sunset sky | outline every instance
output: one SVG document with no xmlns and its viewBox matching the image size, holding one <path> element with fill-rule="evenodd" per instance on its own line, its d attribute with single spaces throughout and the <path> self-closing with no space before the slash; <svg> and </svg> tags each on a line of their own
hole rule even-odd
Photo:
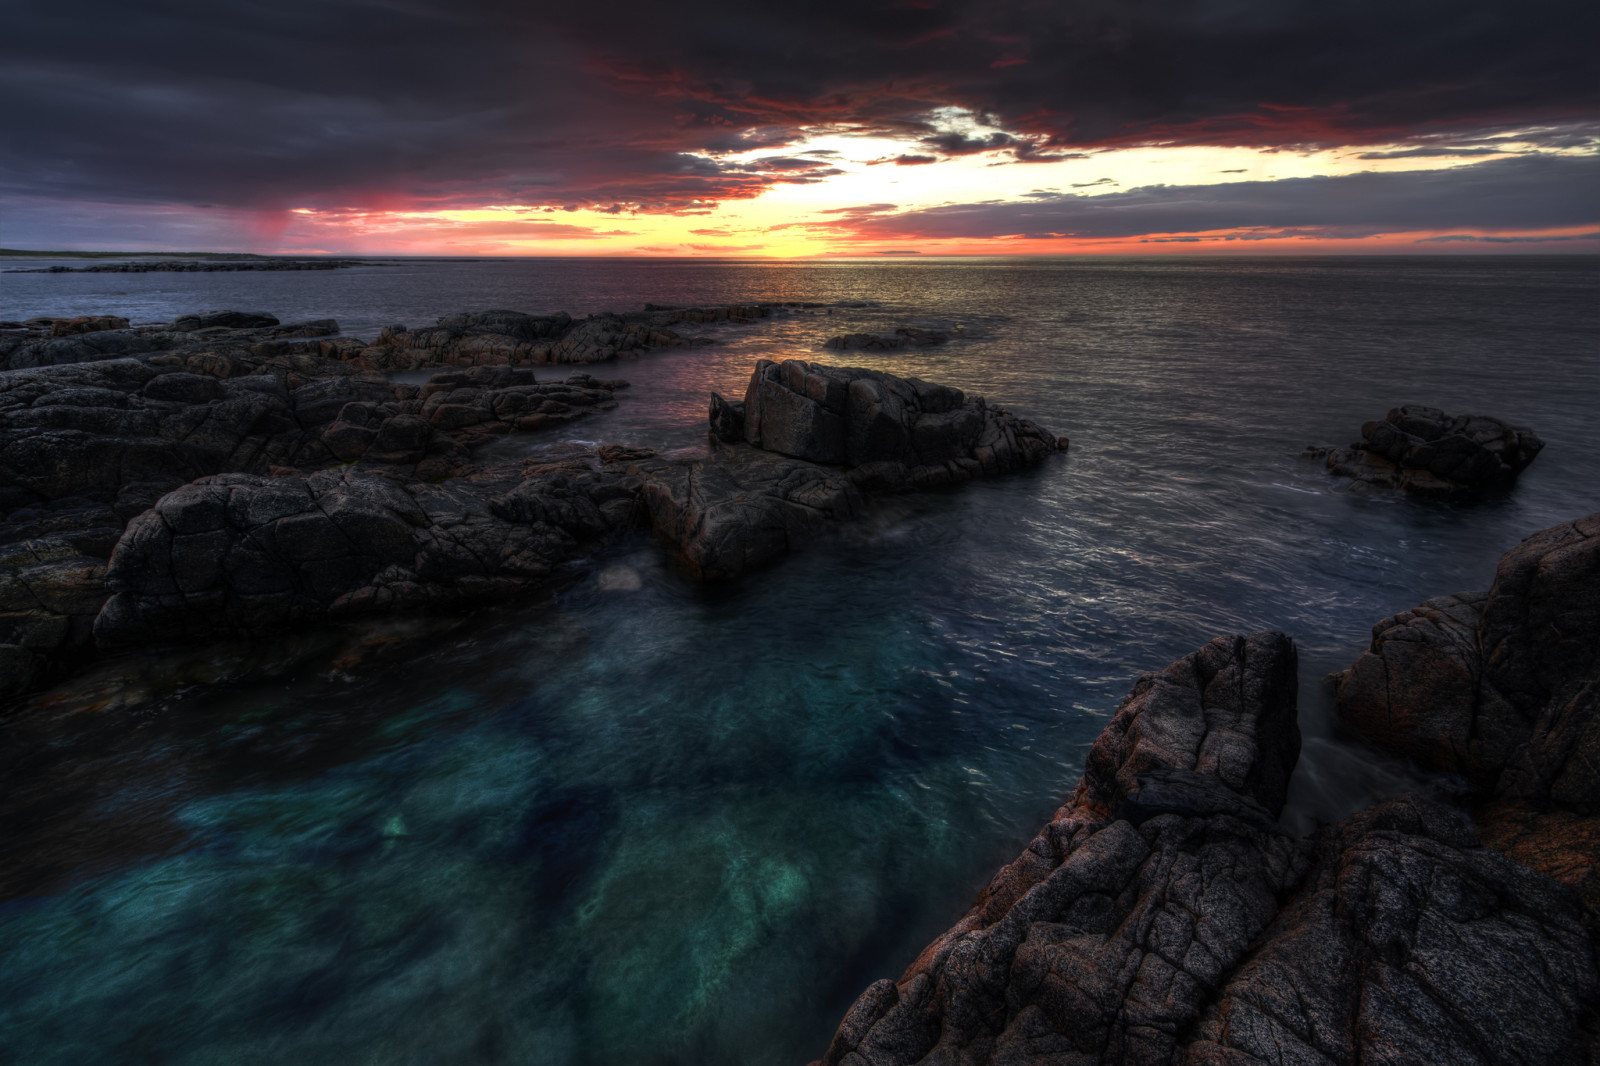
<svg viewBox="0 0 1600 1066">
<path fill-rule="evenodd" d="M 1600 28 L 1593 1 L 1209 0 L 1202 2 L 835 2 L 760 6 L 711 0 L 671 5 L 424 0 L 298 0 L 294 2 L 6 0 L 0 243 L 12 248 L 504 255 L 836 255 L 1376 251 L 1600 252 L 1600 92 L 1593 50 Z"/>
</svg>

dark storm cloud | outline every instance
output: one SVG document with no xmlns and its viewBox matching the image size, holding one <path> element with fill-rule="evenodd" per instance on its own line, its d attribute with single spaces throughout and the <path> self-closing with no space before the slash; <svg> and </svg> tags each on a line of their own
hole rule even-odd
<svg viewBox="0 0 1600 1066">
<path fill-rule="evenodd" d="M 9 196 L 270 209 L 296 205 L 439 206 L 503 202 L 693 212 L 714 201 L 748 198 L 777 183 L 820 180 L 825 169 L 782 153 L 809 127 L 830 125 L 902 136 L 909 149 L 899 160 L 999 151 L 1018 163 L 1071 157 L 1075 148 L 1155 141 L 1270 146 L 1372 144 L 1535 122 L 1551 127 L 1596 114 L 1590 52 L 1598 16 L 1592 0 L 1536 0 L 1512 6 L 1493 0 L 1262 0 L 895 3 L 825 0 L 801 6 L 703 0 L 680 4 L 511 3 L 506 0 L 150 0 L 3 0 L 0 11 L 11 47 L 0 75 L 0 138 Z M 938 115 L 941 107 L 965 107 L 1006 133 L 951 132 Z M 775 153 L 754 165 L 713 157 L 746 150 Z"/>
<path fill-rule="evenodd" d="M 1063 194 L 1026 201 L 948 205 L 893 214 L 865 214 L 820 224 L 861 240 L 1028 238 L 1067 237 L 1113 239 L 1155 234 L 1188 234 L 1250 229 L 1267 238 L 1286 231 L 1299 235 L 1355 238 L 1384 233 L 1463 228 L 1537 230 L 1593 225 L 1600 220 L 1600 157 L 1530 156 L 1467 165 L 1448 170 L 1372 173 L 1190 186 L 1152 186 L 1096 196 Z"/>
</svg>

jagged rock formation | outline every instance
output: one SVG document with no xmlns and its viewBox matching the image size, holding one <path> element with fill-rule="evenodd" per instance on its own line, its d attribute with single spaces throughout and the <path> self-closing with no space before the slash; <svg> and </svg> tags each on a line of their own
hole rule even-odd
<svg viewBox="0 0 1600 1066">
<path fill-rule="evenodd" d="M 336 321 L 329 319 L 284 325 L 273 316 L 254 312 L 212 311 L 179 317 L 169 324 L 128 328 L 127 320 L 111 316 L 83 316 L 71 319 L 29 319 L 22 328 L 0 331 L 0 371 L 132 357 L 154 360 L 159 365 L 246 363 L 293 356 L 346 360 L 365 346 L 351 337 L 327 340 L 340 332 Z"/>
<path fill-rule="evenodd" d="M 898 980 L 873 984 L 849 1011 L 821 1062 L 825 1066 L 907 1066 L 911 1064 L 1253 1064 L 1386 1062 L 1579 1063 L 1600 988 L 1594 953 L 1569 892 L 1477 843 L 1463 815 L 1411 797 L 1360 814 L 1308 841 L 1291 839 L 1276 823 L 1297 751 L 1295 649 L 1281 633 L 1217 638 L 1160 673 L 1142 677 L 1093 747 L 1077 790 L 1016 861 L 999 872 L 968 914 L 922 953 Z"/>
<path fill-rule="evenodd" d="M 1365 423 L 1361 430 L 1364 440 L 1343 448 L 1312 446 L 1305 455 L 1325 459 L 1327 468 L 1336 475 L 1352 478 L 1362 486 L 1397 487 L 1419 495 L 1446 496 L 1465 491 L 1510 483 L 1534 459 L 1545 444 L 1533 431 L 1481 415 L 1449 416 L 1436 408 L 1408 404 L 1390 411 L 1385 420 Z"/>
<path fill-rule="evenodd" d="M 1039 427 L 952 388 L 857 368 L 839 368 L 793 360 L 777 363 L 761 359 L 752 374 L 744 402 L 732 403 L 713 393 L 709 417 L 716 452 L 710 459 L 678 464 L 659 464 L 646 470 L 645 495 L 656 533 L 675 547 L 690 570 L 705 580 L 734 578 L 814 538 L 831 524 L 858 516 L 868 496 L 955 484 L 975 477 L 1000 475 L 1040 462 L 1058 448 L 1058 441 Z"/>
<path fill-rule="evenodd" d="M 327 470 L 307 477 L 233 474 L 201 479 L 166 496 L 130 524 L 110 560 L 104 584 L 112 593 L 93 626 L 100 645 L 255 634 L 358 612 L 450 606 L 503 599 L 548 578 L 554 567 L 637 520 L 638 478 L 627 473 L 628 456 L 608 464 L 587 453 L 545 465 L 503 464 L 438 484 L 399 481 L 379 473 L 350 469 Z"/>
<path fill-rule="evenodd" d="M 830 350 L 892 351 L 910 347 L 931 347 L 946 343 L 951 337 L 951 333 L 941 330 L 924 329 L 913 327 L 900 327 L 892 334 L 851 333 L 832 337 L 824 343 L 824 347 Z"/>
<path fill-rule="evenodd" d="M 1465 775 L 1486 801 L 1478 812 L 1486 838 L 1577 889 L 1586 898 L 1591 924 L 1600 931 L 1600 853 L 1593 845 L 1600 837 L 1600 517 L 1600 512 L 1532 535 L 1501 558 L 1493 585 L 1487 592 L 1440 597 L 1377 624 L 1369 649 L 1352 667 L 1333 678 L 1339 716 L 1347 727 L 1377 746 L 1412 759 L 1426 768 Z"/>
</svg>

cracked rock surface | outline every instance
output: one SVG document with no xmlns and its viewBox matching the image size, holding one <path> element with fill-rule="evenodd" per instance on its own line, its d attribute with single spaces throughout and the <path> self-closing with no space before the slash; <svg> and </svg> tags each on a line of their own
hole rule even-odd
<svg viewBox="0 0 1600 1066">
<path fill-rule="evenodd" d="M 1464 813 L 1410 796 L 1363 812 L 1307 841 L 1290 838 L 1276 823 L 1298 750 L 1295 651 L 1287 636 L 1264 632 L 1216 639 L 1161 672 L 1141 678 L 1094 745 L 1078 789 L 1017 860 L 999 872 L 966 916 L 927 948 L 898 979 L 877 981 L 850 1008 L 822 1060 L 823 1066 L 1179 1064 L 1234 1066 L 1386 1062 L 1582 1063 L 1600 989 L 1594 952 L 1574 896 L 1563 886 L 1479 844 Z"/>
</svg>

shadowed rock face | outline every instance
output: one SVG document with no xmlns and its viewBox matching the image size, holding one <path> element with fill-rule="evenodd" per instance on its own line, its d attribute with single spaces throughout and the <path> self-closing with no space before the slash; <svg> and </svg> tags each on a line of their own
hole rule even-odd
<svg viewBox="0 0 1600 1066">
<path fill-rule="evenodd" d="M 1593 950 L 1570 892 L 1477 843 L 1465 815 L 1410 797 L 1362 813 L 1308 841 L 1290 839 L 1275 823 L 1298 751 L 1295 652 L 1287 637 L 1271 632 L 1219 638 L 1161 673 L 1143 676 L 1095 744 L 1074 795 L 1015 862 L 1000 871 L 964 919 L 928 947 L 897 981 L 877 981 L 851 1007 L 822 1061 L 825 1066 L 1178 1064 L 1253 1064 L 1389 1062 L 1582 1063 L 1583 1030 L 1600 990 Z"/>
<path fill-rule="evenodd" d="M 1325 456 L 1328 470 L 1366 485 L 1396 487 L 1421 495 L 1448 496 L 1467 490 L 1509 484 L 1538 455 L 1545 443 L 1531 430 L 1482 415 L 1449 416 L 1439 409 L 1410 404 L 1390 411 L 1385 420 L 1365 423 L 1362 428 L 1363 441 L 1341 449 L 1311 449 L 1312 454 Z"/>
</svg>

